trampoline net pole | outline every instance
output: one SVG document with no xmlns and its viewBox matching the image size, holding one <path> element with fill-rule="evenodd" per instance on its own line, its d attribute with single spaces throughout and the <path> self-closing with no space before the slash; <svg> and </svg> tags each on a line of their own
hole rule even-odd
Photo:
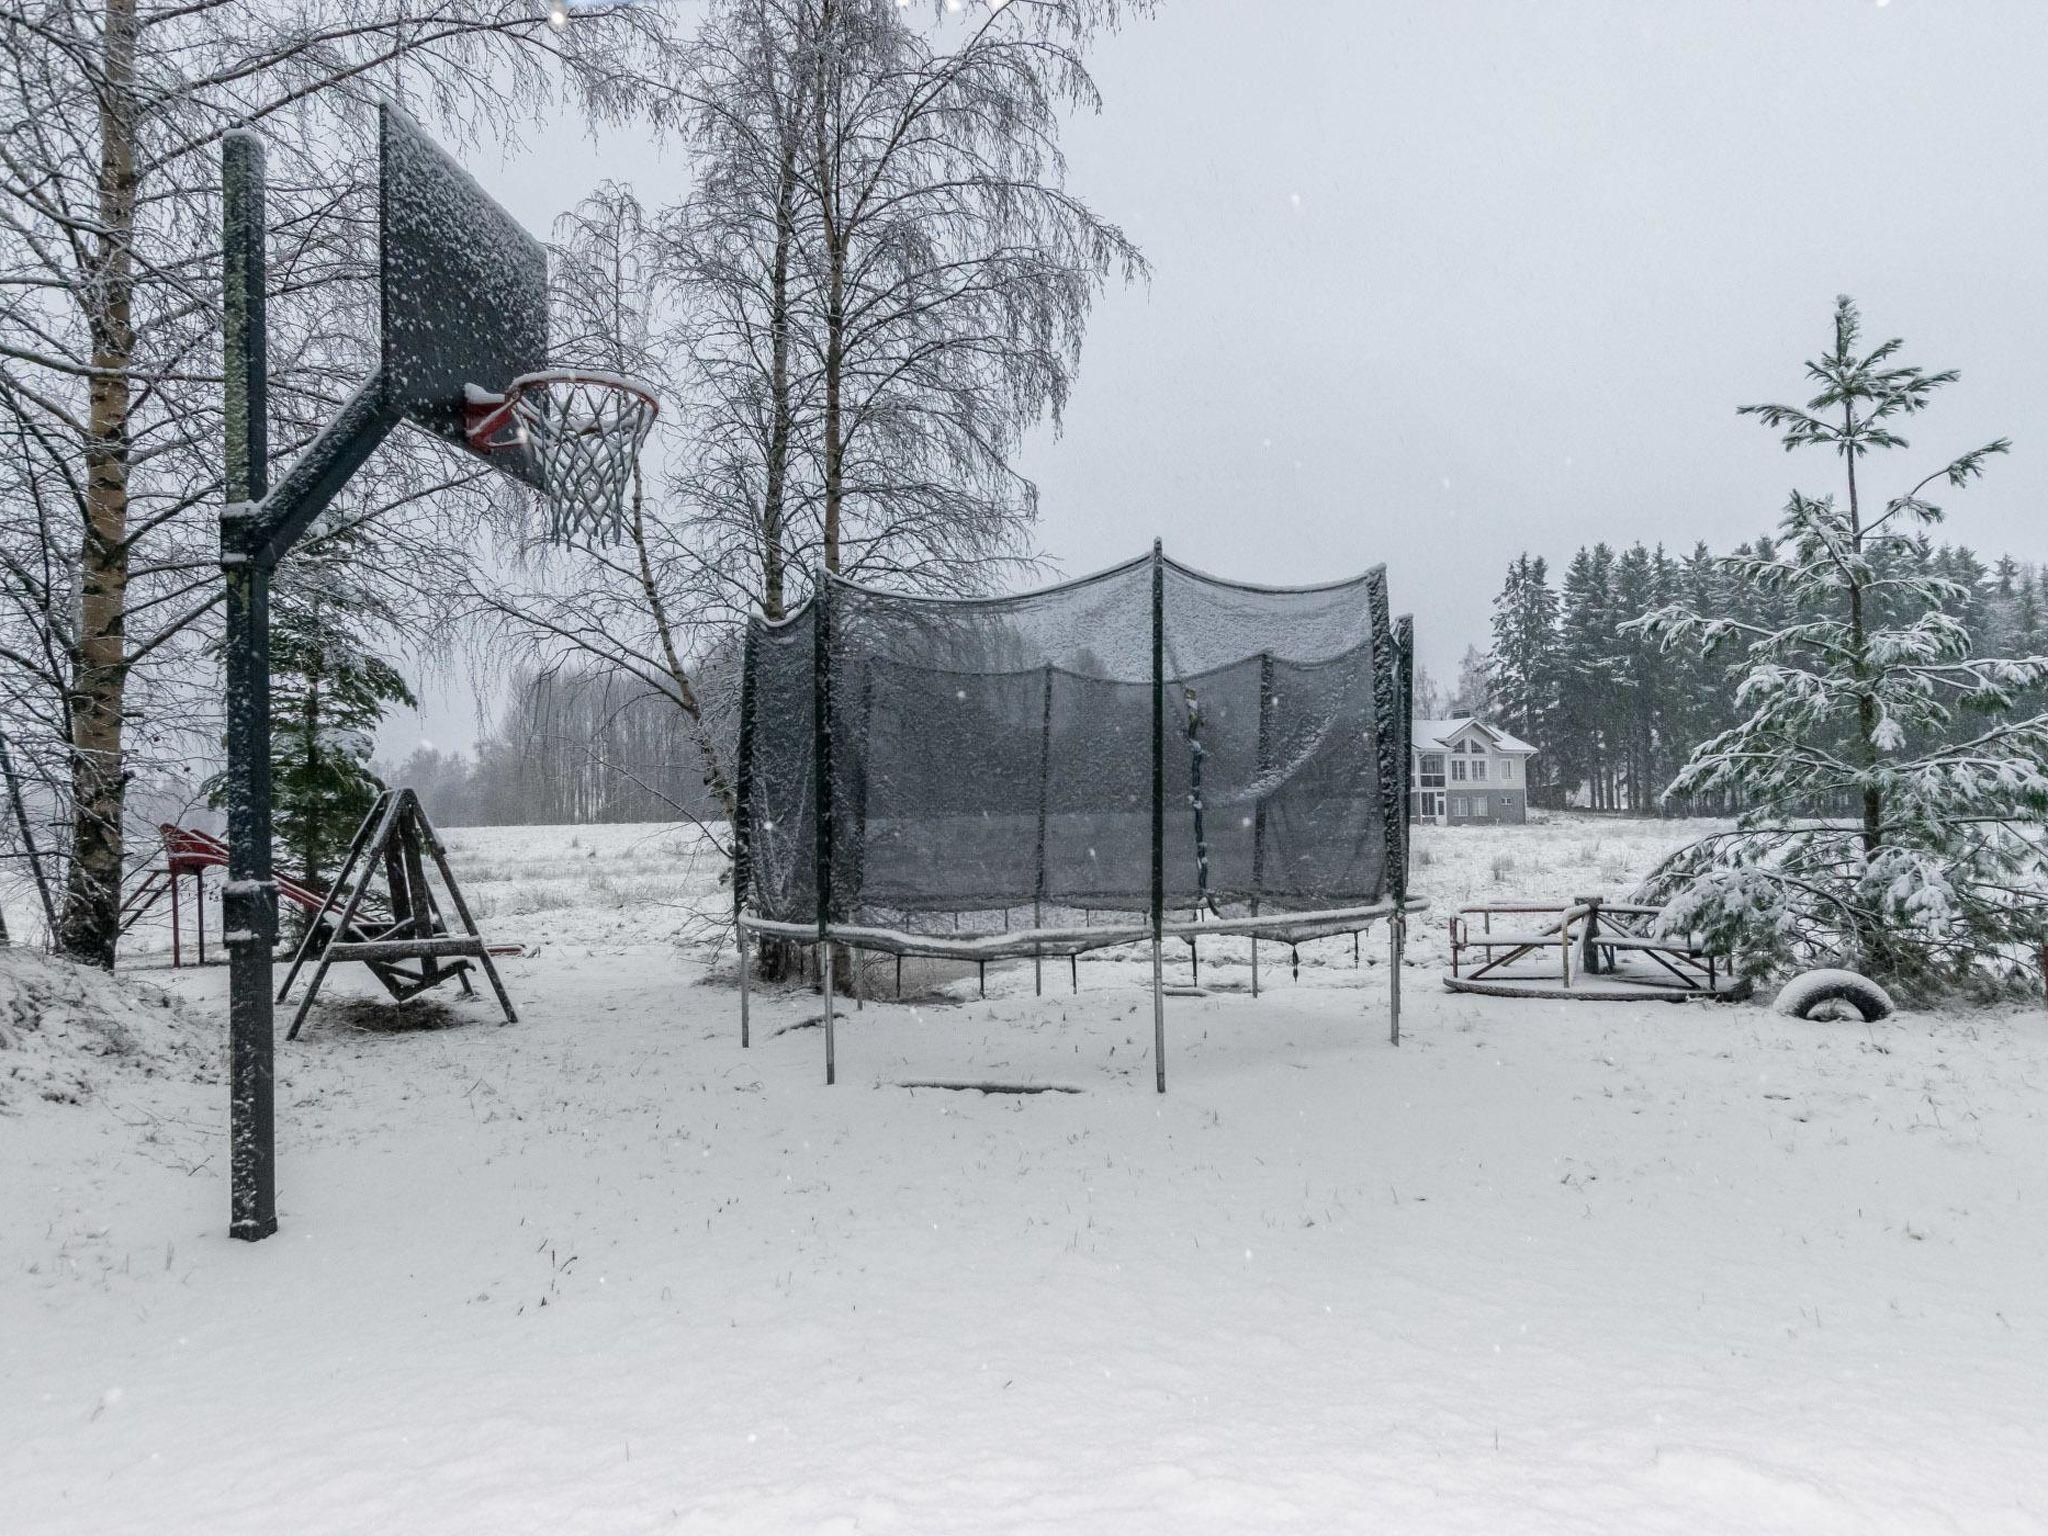
<svg viewBox="0 0 2048 1536">
<path fill-rule="evenodd" d="M 743 1050 L 750 1047 L 750 996 L 749 961 L 745 927 L 736 923 L 735 934 L 739 971 L 741 1042 Z"/>
<path fill-rule="evenodd" d="M 1254 807 L 1251 914 L 1258 916 L 1263 891 L 1268 805 L 1268 796 L 1264 791 L 1267 778 L 1273 768 L 1272 719 L 1275 684 L 1274 655 L 1269 649 L 1259 656 L 1256 763 L 1256 769 L 1261 790 Z M 1251 992 L 1255 999 L 1260 995 L 1259 940 L 1255 934 L 1251 940 Z"/>
<path fill-rule="evenodd" d="M 1034 929 L 1043 927 L 1042 907 L 1047 885 L 1047 853 L 1050 763 L 1052 738 L 1052 695 L 1055 668 L 1048 663 L 1043 669 L 1043 696 L 1041 716 L 1033 919 Z M 1034 995 L 1043 995 L 1042 952 L 1034 954 Z"/>
<path fill-rule="evenodd" d="M 1156 540 L 1153 553 L 1152 630 L 1153 751 L 1151 853 L 1152 978 L 1155 1033 L 1155 1091 L 1165 1093 L 1163 972 L 1164 846 L 1164 721 L 1165 699 L 1164 658 L 1164 572 L 1163 543 Z"/>
<path fill-rule="evenodd" d="M 1401 1023 L 1401 969 L 1405 944 L 1405 915 L 1397 909 L 1389 918 L 1390 1045 L 1400 1045 Z"/>
<path fill-rule="evenodd" d="M 1398 909 L 1400 894 L 1401 829 L 1396 798 L 1402 778 L 1398 756 L 1403 735 L 1395 719 L 1400 703 L 1398 648 L 1394 635 L 1385 583 L 1380 579 L 1369 586 L 1372 686 L 1376 762 L 1385 865 L 1384 891 Z M 1395 914 L 1389 914 L 1390 945 L 1393 941 Z M 1390 1005 L 1397 1010 L 1398 1000 L 1390 989 Z"/>
<path fill-rule="evenodd" d="M 1397 739 L 1396 812 L 1393 827 L 1395 833 L 1394 850 L 1389 876 L 1394 909 L 1390 924 L 1390 1044 L 1399 1046 L 1401 1031 L 1401 970 L 1405 949 L 1407 896 L 1411 834 L 1409 821 L 1412 803 L 1413 750 L 1412 735 L 1414 651 L 1413 616 L 1403 615 L 1395 623 L 1396 668 L 1395 717 L 1392 723 Z"/>
<path fill-rule="evenodd" d="M 826 1058 L 826 1084 L 831 1087 L 836 1081 L 836 1062 L 834 1016 L 834 969 L 832 945 L 828 942 L 821 946 L 822 957 L 821 966 L 823 1004 L 823 1023 Z"/>
<path fill-rule="evenodd" d="M 1162 940 L 1156 935 L 1152 941 L 1152 982 L 1155 1034 L 1155 1084 L 1157 1092 L 1163 1094 L 1166 1087 L 1164 1063 L 1165 1033 L 1164 1029 L 1163 972 Z"/>
<path fill-rule="evenodd" d="M 749 957 L 744 924 L 751 867 L 751 847 L 753 716 L 756 654 L 753 622 L 750 618 L 743 641 L 742 674 L 737 752 L 733 838 L 733 868 L 735 933 L 739 970 L 741 1042 L 743 1049 L 750 1047 Z"/>
<path fill-rule="evenodd" d="M 829 1087 L 836 1079 L 833 994 L 834 974 L 830 933 L 832 888 L 833 792 L 831 753 L 830 642 L 830 573 L 821 566 L 816 573 L 813 606 L 814 668 L 813 672 L 814 792 L 814 865 L 826 1052 L 826 1082 Z"/>
</svg>

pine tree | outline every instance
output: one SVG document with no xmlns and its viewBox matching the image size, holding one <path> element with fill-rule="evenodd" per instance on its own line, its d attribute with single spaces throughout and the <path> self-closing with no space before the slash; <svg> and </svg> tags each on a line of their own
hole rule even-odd
<svg viewBox="0 0 2048 1536">
<path fill-rule="evenodd" d="M 2048 717 L 2017 711 L 2015 694 L 2048 678 L 2048 657 L 1980 658 L 1962 621 L 1971 592 L 1935 567 L 1921 536 L 1943 514 L 1924 494 L 1939 481 L 1962 488 L 2009 445 L 2002 438 L 1960 456 L 1878 506 L 1863 487 L 1870 455 L 1908 446 L 1899 428 L 1957 375 L 1896 363 L 1897 339 L 1861 352 L 1857 309 L 1844 297 L 1836 307 L 1832 350 L 1806 367 L 1818 390 L 1808 404 L 1743 407 L 1782 434 L 1787 451 L 1818 446 L 1842 461 L 1842 497 L 1793 492 L 1781 519 L 1781 542 L 1726 562 L 1733 576 L 1786 616 L 1766 624 L 1675 605 L 1636 622 L 1668 647 L 1738 640 L 1747 666 L 1735 698 L 1744 718 L 1700 745 L 1671 788 L 1682 797 L 1725 790 L 1748 804 L 1736 831 L 1684 849 L 1651 878 L 1646 895 L 1668 902 L 1667 926 L 1734 947 L 1752 973 L 1816 961 L 1850 965 L 1912 988 L 2021 976 L 2041 941 L 2048 893 Z"/>
<path fill-rule="evenodd" d="M 1616 801 L 1612 753 L 1621 689 L 1616 673 L 1616 616 L 1613 597 L 1615 554 L 1607 544 L 1577 551 L 1563 581 L 1559 624 L 1557 706 L 1557 763 L 1564 788 L 1584 783 L 1593 809 L 1613 809 Z"/>
<path fill-rule="evenodd" d="M 1487 655 L 1469 644 L 1461 660 L 1457 688 L 1450 705 L 1451 714 L 1455 717 L 1486 717 L 1495 713 L 1497 687 Z"/>
<path fill-rule="evenodd" d="M 330 519 L 285 567 L 274 591 L 270 632 L 272 717 L 271 756 L 274 837 L 278 867 L 311 884 L 322 887 L 335 873 L 355 832 L 384 786 L 371 767 L 375 731 L 390 707 L 416 704 L 398 670 L 375 653 L 378 632 L 388 633 L 392 616 L 377 594 L 373 569 L 362 557 L 360 529 Z M 225 783 L 215 779 L 209 797 L 217 807 L 225 802 Z"/>
<path fill-rule="evenodd" d="M 1558 599 L 1548 580 L 1547 561 L 1524 552 L 1511 564 L 1502 590 L 1494 603 L 1492 621 L 1493 645 L 1487 661 L 1502 725 L 1541 750 L 1527 764 L 1532 776 L 1526 788 L 1531 804 L 1550 803 L 1555 775 L 1551 726 L 1556 713 L 1558 618 Z"/>
<path fill-rule="evenodd" d="M 318 592 L 282 604 L 271 625 L 273 708 L 272 757 L 275 833 L 283 865 L 309 883 L 322 886 L 335 872 L 359 824 L 384 786 L 370 767 L 376 728 L 391 705 L 411 706 L 416 702 L 397 670 L 370 650 L 347 612 Z"/>
<path fill-rule="evenodd" d="M 1617 746 L 1628 809 L 1643 815 L 1653 809 L 1655 797 L 1652 782 L 1662 737 L 1666 663 L 1660 648 L 1637 633 L 1621 630 L 1619 621 L 1651 611 L 1672 599 L 1668 563 L 1661 548 L 1654 554 L 1638 542 L 1619 558 L 1615 567 L 1614 606 L 1617 624 L 1612 662 L 1621 710 Z"/>
<path fill-rule="evenodd" d="M 1673 776 L 1702 741 L 1732 726 L 1737 718 L 1725 680 L 1729 667 L 1728 644 L 1667 650 L 1672 698 L 1666 716 L 1672 734 L 1671 769 Z M 1704 543 L 1697 544 L 1676 575 L 1674 601 L 1684 604 L 1691 612 L 1734 617 L 1744 612 L 1745 592 L 1729 573 L 1729 562 L 1715 558 Z M 1665 807 L 1684 813 L 1725 813 L 1735 808 L 1735 798 L 1727 789 L 1703 795 L 1664 794 Z M 1738 553 L 1750 553 L 1746 545 Z"/>
</svg>

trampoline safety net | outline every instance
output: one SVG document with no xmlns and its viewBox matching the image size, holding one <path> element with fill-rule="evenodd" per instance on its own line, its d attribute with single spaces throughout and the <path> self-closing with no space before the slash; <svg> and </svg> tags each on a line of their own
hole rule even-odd
<svg viewBox="0 0 2048 1536">
<path fill-rule="evenodd" d="M 913 953 L 935 941 L 1007 933 L 1036 954 L 1113 941 L 1115 913 L 1154 932 L 1175 912 L 1252 931 L 1305 932 L 1319 914 L 1359 926 L 1358 909 L 1405 898 L 1405 674 L 1389 617 L 1384 568 L 1332 585 L 1283 591 L 1226 583 L 1172 562 L 1157 547 L 1150 556 L 1047 590 L 983 601 L 887 594 L 824 576 L 812 601 L 787 621 L 750 626 L 743 685 L 736 897 L 753 922 L 846 933 L 867 946 Z"/>
</svg>

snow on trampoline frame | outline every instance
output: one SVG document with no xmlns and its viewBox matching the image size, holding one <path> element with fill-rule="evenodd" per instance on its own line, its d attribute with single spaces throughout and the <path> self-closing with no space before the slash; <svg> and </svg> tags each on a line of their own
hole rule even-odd
<svg viewBox="0 0 2048 1536">
<path fill-rule="evenodd" d="M 982 597 L 927 596 L 889 592 L 818 571 L 812 599 L 780 620 L 752 619 L 743 652 L 734 882 L 742 1047 L 750 1045 L 749 934 L 819 947 L 828 1086 L 836 1081 L 833 948 L 973 962 L 1063 955 L 1150 941 L 1152 948 L 1156 1089 L 1165 1092 L 1163 940 L 1242 936 L 1260 938 L 1291 944 L 1362 931 L 1381 919 L 1389 924 L 1390 1043 L 1400 1039 L 1400 968 L 1407 917 L 1428 904 L 1408 896 L 1408 807 L 1410 798 L 1413 631 L 1409 616 L 1390 621 L 1384 565 L 1345 580 L 1295 587 L 1228 581 L 1168 559 L 1157 540 L 1150 555 L 1024 593 Z M 831 781 L 832 614 L 835 590 L 925 609 L 995 607 L 1043 598 L 1124 577 L 1148 565 L 1151 570 L 1152 663 L 1148 680 L 1153 702 L 1150 912 L 1136 922 L 1070 927 L 1041 927 L 1043 892 L 1031 902 L 1032 927 L 1009 930 L 1008 916 L 1019 904 L 1002 903 L 1005 930 L 955 938 L 834 918 L 831 851 L 835 835 Z M 1185 678 L 1165 676 L 1164 585 L 1168 569 L 1209 587 L 1257 595 L 1300 596 L 1362 588 L 1369 638 L 1326 660 L 1338 660 L 1370 645 L 1375 765 L 1385 856 L 1381 897 L 1366 903 L 1313 910 L 1278 908 L 1234 916 L 1199 909 L 1187 921 L 1168 917 L 1164 872 L 1165 697 L 1167 685 L 1226 670 L 1255 658 L 1248 654 Z M 813 622 L 811 765 L 811 837 L 818 913 L 814 923 L 772 919 L 746 910 L 753 891 L 752 807 L 757 634 L 786 631 L 808 618 Z M 1043 884 L 1044 807 L 1041 795 L 1039 882 Z M 957 910 L 995 911 L 999 905 L 969 903 Z M 1083 910 L 1082 904 L 1061 899 L 1061 910 Z"/>
</svg>

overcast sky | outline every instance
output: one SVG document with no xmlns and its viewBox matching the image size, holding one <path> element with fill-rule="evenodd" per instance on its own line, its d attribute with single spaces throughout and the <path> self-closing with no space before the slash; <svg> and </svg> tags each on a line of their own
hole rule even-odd
<svg viewBox="0 0 2048 1536">
<path fill-rule="evenodd" d="M 1102 42 L 1092 58 L 1106 109 L 1070 126 L 1074 186 L 1138 240 L 1155 268 L 1150 285 L 1110 291 L 1097 306 L 1064 430 L 1035 435 L 1023 463 L 1043 491 L 1042 547 L 1070 575 L 1126 558 L 1162 535 L 1170 553 L 1209 571 L 1269 582 L 1317 581 L 1385 561 L 1397 607 L 1416 613 L 1423 665 L 1448 682 L 1467 642 L 1482 643 L 1506 561 L 1525 548 L 1560 564 L 1581 541 L 1731 544 L 1770 526 L 1793 483 L 1825 490 L 1830 467 L 1813 454 L 1788 459 L 1737 403 L 1803 396 L 1799 362 L 1823 348 L 1834 294 L 1854 294 L 1874 335 L 1904 335 L 1910 360 L 1964 372 L 1879 484 L 2000 433 L 2016 443 L 1985 483 L 1950 500 L 1955 535 L 1985 552 L 2048 560 L 2048 371 L 2044 373 L 2048 5 L 2039 0 L 1163 0 L 1157 16 Z M 686 167 L 637 145 L 557 141 L 505 166 L 478 155 L 477 174 L 539 231 L 598 175 L 629 173 L 655 202 L 676 196 Z M 476 713 L 458 686 L 386 733 L 386 750 L 469 743 Z"/>
</svg>

